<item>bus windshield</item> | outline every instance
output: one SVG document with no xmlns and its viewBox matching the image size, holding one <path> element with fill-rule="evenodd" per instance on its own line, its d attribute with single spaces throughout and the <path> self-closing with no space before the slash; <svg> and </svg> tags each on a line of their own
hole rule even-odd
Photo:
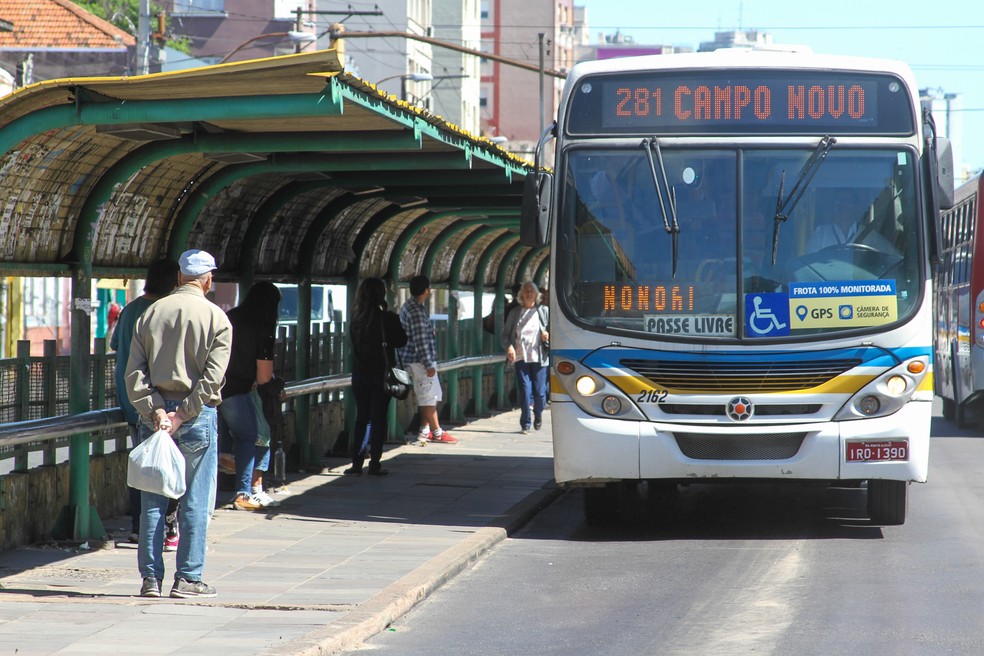
<svg viewBox="0 0 984 656">
<path fill-rule="evenodd" d="M 662 148 L 656 159 L 643 147 L 609 148 L 571 148 L 566 152 L 556 254 L 562 304 L 581 323 L 594 327 L 680 338 L 791 339 L 848 331 L 878 331 L 915 313 L 923 292 L 915 152 L 907 149 L 828 147 L 822 162 L 807 164 L 818 148 Z M 796 203 L 786 202 L 798 182 Z"/>
</svg>

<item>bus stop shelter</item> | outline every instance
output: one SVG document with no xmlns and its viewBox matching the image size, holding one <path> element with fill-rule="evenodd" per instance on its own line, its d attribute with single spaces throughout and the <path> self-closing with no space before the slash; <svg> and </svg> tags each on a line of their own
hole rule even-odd
<svg viewBox="0 0 984 656">
<path fill-rule="evenodd" d="M 298 284 L 299 317 L 310 312 L 311 284 L 346 284 L 352 297 L 360 279 L 379 276 L 397 287 L 423 271 L 437 288 L 474 290 L 476 319 L 480 318 L 482 293 L 501 293 L 508 283 L 545 276 L 546 253 L 520 245 L 518 227 L 523 181 L 532 166 L 483 138 L 476 137 L 345 72 L 334 51 L 330 50 L 137 77 L 64 79 L 34 84 L 0 100 L 0 274 L 72 278 L 70 413 L 90 411 L 91 287 L 93 278 L 141 278 L 152 261 L 198 247 L 217 256 L 217 280 L 237 281 L 244 289 L 258 279 Z M 71 438 L 70 519 L 78 536 L 89 532 L 86 467 L 88 435 Z M 304 378 L 308 326 L 298 322 L 296 376 Z"/>
</svg>

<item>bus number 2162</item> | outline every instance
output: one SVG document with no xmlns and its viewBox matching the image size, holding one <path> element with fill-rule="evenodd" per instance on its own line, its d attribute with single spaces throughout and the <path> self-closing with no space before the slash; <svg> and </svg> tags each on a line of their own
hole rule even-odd
<svg viewBox="0 0 984 656">
<path fill-rule="evenodd" d="M 660 403 L 665 402 L 668 394 L 667 390 L 651 389 L 646 390 L 642 390 L 636 400 L 639 403 Z"/>
</svg>

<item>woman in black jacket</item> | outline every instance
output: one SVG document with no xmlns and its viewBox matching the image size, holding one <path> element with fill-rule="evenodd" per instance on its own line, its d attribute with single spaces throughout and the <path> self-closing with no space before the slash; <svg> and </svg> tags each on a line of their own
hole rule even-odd
<svg viewBox="0 0 984 656">
<path fill-rule="evenodd" d="M 385 284 L 380 278 L 366 278 L 357 289 L 350 327 L 350 337 L 353 348 L 352 388 L 356 406 L 352 461 L 352 466 L 343 473 L 350 475 L 361 475 L 367 450 L 369 457 L 368 475 L 380 476 L 389 473 L 379 465 L 386 437 L 390 398 L 384 391 L 384 377 L 386 370 L 386 359 L 383 352 L 384 332 L 390 366 L 396 365 L 395 349 L 404 346 L 408 339 L 398 315 L 388 310 Z"/>
</svg>

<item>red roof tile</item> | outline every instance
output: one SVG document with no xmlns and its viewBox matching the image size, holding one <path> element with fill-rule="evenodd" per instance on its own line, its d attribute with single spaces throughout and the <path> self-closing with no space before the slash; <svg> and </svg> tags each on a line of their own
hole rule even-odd
<svg viewBox="0 0 984 656">
<path fill-rule="evenodd" d="M 0 0 L 0 18 L 13 24 L 14 32 L 0 32 L 0 49 L 22 50 L 44 48 L 54 48 L 72 50 L 103 49 L 121 49 L 135 44 L 135 38 L 125 31 L 86 11 L 69 0 Z"/>
</svg>

